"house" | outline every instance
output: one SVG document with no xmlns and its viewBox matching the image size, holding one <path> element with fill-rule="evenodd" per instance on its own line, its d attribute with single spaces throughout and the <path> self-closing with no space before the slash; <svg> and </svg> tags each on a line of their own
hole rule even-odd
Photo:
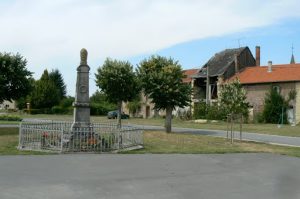
<svg viewBox="0 0 300 199">
<path fill-rule="evenodd" d="M 155 116 L 161 116 L 165 115 L 165 111 L 158 111 L 154 110 L 154 105 L 149 97 L 141 93 L 140 100 L 140 107 L 138 111 L 133 115 L 131 113 L 131 116 L 146 118 L 151 118 Z M 188 70 L 183 70 L 183 74 L 184 73 L 186 77 L 182 79 L 183 82 L 189 84 L 193 85 L 193 83 L 194 79 L 191 77 L 197 73 L 199 69 L 190 69 Z M 129 114 L 129 110 L 127 106 L 128 103 L 123 103 L 122 108 L 122 109 L 124 112 Z M 175 115 L 179 109 L 178 108 L 172 113 Z"/>
<path fill-rule="evenodd" d="M 14 100 L 10 101 L 4 100 L 0 105 L 0 110 L 16 110 L 17 106 L 16 108 L 16 102 Z"/>
<path fill-rule="evenodd" d="M 292 54 L 291 64 L 273 65 L 272 64 L 271 60 L 268 64 L 268 66 L 264 66 L 248 67 L 239 73 L 232 77 L 232 79 L 238 78 L 243 86 L 247 92 L 247 100 L 253 108 L 253 112 L 254 116 L 257 113 L 262 112 L 264 105 L 264 99 L 267 92 L 272 88 L 276 89 L 283 97 L 287 98 L 291 90 L 295 90 L 297 93 L 296 99 L 290 105 L 290 111 L 288 111 L 288 117 L 292 123 L 295 116 L 296 123 L 300 123 L 300 64 L 296 64 Z"/>
<path fill-rule="evenodd" d="M 217 100 L 218 96 L 219 87 L 222 83 L 247 67 L 256 66 L 260 66 L 260 48 L 258 45 L 256 48 L 256 60 L 253 56 L 249 48 L 247 47 L 236 48 L 230 49 L 226 49 L 222 51 L 217 53 L 212 57 L 203 66 L 193 77 L 194 81 L 193 83 L 194 93 L 193 100 L 193 104 L 201 101 L 205 101 L 209 103 Z"/>
</svg>

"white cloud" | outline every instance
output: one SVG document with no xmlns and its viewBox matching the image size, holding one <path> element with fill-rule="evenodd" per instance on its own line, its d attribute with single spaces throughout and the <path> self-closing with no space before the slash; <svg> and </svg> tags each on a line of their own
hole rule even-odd
<svg viewBox="0 0 300 199">
<path fill-rule="evenodd" d="M 192 0 L 105 0 L 101 1 L 93 0 L 82 1 L 78 0 L 57 0 L 53 1 L 43 0 L 0 1 L 0 24 L 1 28 L 0 35 L 1 50 L 19 52 L 29 59 L 30 69 L 40 74 L 43 69 L 48 66 L 53 67 L 59 63 L 76 65 L 79 61 L 79 52 L 82 47 L 88 48 L 90 62 L 97 64 L 107 56 L 118 58 L 153 52 L 182 42 L 214 36 L 220 36 L 253 28 L 273 24 L 286 18 L 300 16 L 300 3 L 296 0 L 268 0 L 264 1 L 256 0 L 216 0 L 212 1 Z M 66 75 L 68 74 L 67 67 L 73 66 L 56 66 Z M 69 77 L 69 81 L 74 81 Z"/>
</svg>

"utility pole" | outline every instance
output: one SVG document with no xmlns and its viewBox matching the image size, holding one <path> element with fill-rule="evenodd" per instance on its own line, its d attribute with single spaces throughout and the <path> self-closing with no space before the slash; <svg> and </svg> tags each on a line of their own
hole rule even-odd
<svg viewBox="0 0 300 199">
<path fill-rule="evenodd" d="M 209 67 L 207 64 L 206 71 L 206 104 L 209 105 L 210 103 L 210 98 L 209 100 L 210 95 L 209 97 L 210 93 L 210 89 L 209 91 L 210 87 L 209 84 L 210 86 L 209 73 Z"/>
</svg>

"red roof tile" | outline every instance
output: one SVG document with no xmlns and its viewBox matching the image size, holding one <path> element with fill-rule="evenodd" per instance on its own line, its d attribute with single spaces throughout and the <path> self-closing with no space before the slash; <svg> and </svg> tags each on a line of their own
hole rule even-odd
<svg viewBox="0 0 300 199">
<path fill-rule="evenodd" d="M 241 83 L 244 84 L 264 83 L 277 82 L 285 82 L 296 81 L 300 81 L 300 64 L 286 64 L 284 65 L 273 65 L 272 68 L 272 72 L 268 72 L 268 68 L 269 67 L 265 66 L 247 67 L 246 69 L 230 78 L 229 81 L 230 81 L 238 77 Z"/>
<path fill-rule="evenodd" d="M 192 81 L 192 77 L 191 76 L 197 73 L 199 69 L 190 69 L 186 70 L 183 70 L 183 73 L 187 76 L 181 80 L 185 83 L 190 83 Z"/>
</svg>

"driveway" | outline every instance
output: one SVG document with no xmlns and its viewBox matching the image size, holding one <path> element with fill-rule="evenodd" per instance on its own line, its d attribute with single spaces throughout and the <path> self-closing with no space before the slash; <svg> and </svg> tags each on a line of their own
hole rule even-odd
<svg viewBox="0 0 300 199">
<path fill-rule="evenodd" d="M 213 155 L 154 155 L 150 154 L 142 155 L 112 155 L 81 154 L 77 155 L 18 156 L 0 156 L 0 199 L 7 199 L 90 199 L 94 198 L 101 199 L 195 199 L 251 199 L 255 198 L 272 199 L 300 199 L 300 159 L 291 157 L 268 154 L 235 154 Z"/>
</svg>

